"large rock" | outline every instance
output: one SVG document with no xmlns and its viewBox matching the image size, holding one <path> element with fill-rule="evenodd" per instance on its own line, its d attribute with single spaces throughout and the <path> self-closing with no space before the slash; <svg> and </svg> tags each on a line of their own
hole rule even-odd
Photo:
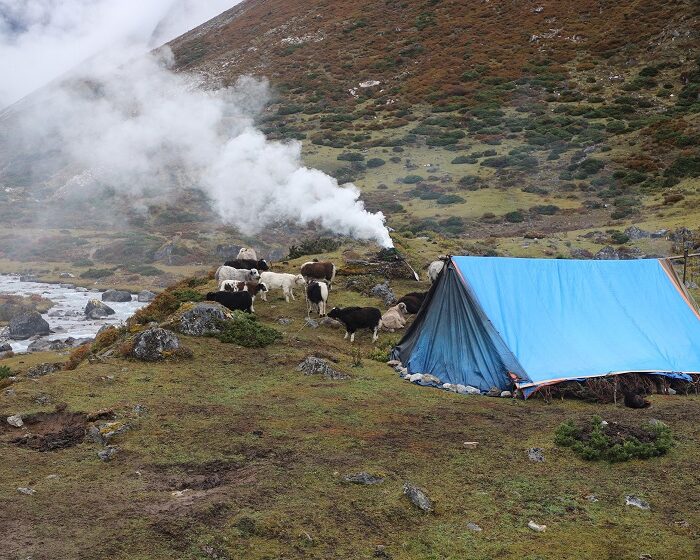
<svg viewBox="0 0 700 560">
<path fill-rule="evenodd" d="M 599 260 L 619 260 L 620 256 L 619 252 L 612 247 L 608 245 L 600 250 L 595 254 L 594 259 Z"/>
<path fill-rule="evenodd" d="M 378 298 L 382 299 L 385 305 L 389 306 L 396 302 L 397 300 L 396 296 L 389 286 L 388 282 L 383 283 L 375 285 L 370 291 L 371 295 Z"/>
<path fill-rule="evenodd" d="M 63 364 L 61 363 L 42 363 L 28 369 L 26 376 L 31 379 L 36 379 L 57 371 L 62 370 Z"/>
<path fill-rule="evenodd" d="M 631 240 L 637 240 L 650 237 L 651 233 L 647 231 L 643 230 L 636 226 L 631 226 L 624 230 L 624 234 Z"/>
<path fill-rule="evenodd" d="M 157 361 L 162 360 L 166 357 L 165 353 L 175 351 L 180 349 L 180 343 L 178 337 L 171 331 L 160 328 L 151 328 L 140 333 L 135 337 L 132 355 L 136 358 L 143 361 Z"/>
<path fill-rule="evenodd" d="M 131 292 L 119 290 L 111 289 L 104 292 L 101 297 L 102 301 L 111 302 L 128 302 L 132 301 L 132 297 Z"/>
<path fill-rule="evenodd" d="M 415 506 L 425 512 L 430 512 L 434 509 L 431 500 L 423 490 L 409 482 L 405 482 L 403 488 L 404 493 Z"/>
<path fill-rule="evenodd" d="M 156 296 L 156 294 L 148 290 L 144 290 L 138 293 L 137 300 L 139 302 L 150 302 L 154 300 Z"/>
<path fill-rule="evenodd" d="M 98 319 L 107 317 L 116 313 L 114 310 L 105 304 L 100 301 L 95 299 L 91 299 L 87 304 L 85 308 L 84 312 L 87 318 L 92 319 Z"/>
<path fill-rule="evenodd" d="M 221 323 L 230 318 L 230 312 L 224 307 L 217 303 L 198 303 L 193 307 L 186 311 L 180 316 L 178 330 L 183 334 L 194 336 L 202 336 L 220 332 Z"/>
<path fill-rule="evenodd" d="M 327 360 L 313 356 L 309 356 L 297 366 L 297 370 L 302 372 L 307 375 L 322 375 L 328 379 L 341 380 L 349 379 L 351 377 L 343 372 L 335 369 L 329 364 Z"/>
<path fill-rule="evenodd" d="M 15 317 L 9 323 L 9 337 L 14 340 L 24 340 L 37 335 L 46 335 L 50 334 L 50 328 L 48 322 L 42 318 L 41 314 L 35 311 L 31 311 Z"/>
</svg>

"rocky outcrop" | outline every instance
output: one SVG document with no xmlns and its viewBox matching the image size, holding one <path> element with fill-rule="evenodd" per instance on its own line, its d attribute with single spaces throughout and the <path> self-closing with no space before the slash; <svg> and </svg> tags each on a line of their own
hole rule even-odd
<svg viewBox="0 0 700 560">
<path fill-rule="evenodd" d="M 137 300 L 139 302 L 150 302 L 154 300 L 156 296 L 156 294 L 148 290 L 144 290 L 138 293 Z"/>
<path fill-rule="evenodd" d="M 156 327 L 148 329 L 140 333 L 135 337 L 133 348 L 131 352 L 132 356 L 139 360 L 152 362 L 162 360 L 166 358 L 167 354 L 179 350 L 181 347 L 180 342 L 176 334 L 171 331 Z"/>
<path fill-rule="evenodd" d="M 370 292 L 372 296 L 382 299 L 385 305 L 389 306 L 396 302 L 397 299 L 394 293 L 389 286 L 388 282 L 384 282 L 386 283 L 378 284 L 371 288 Z"/>
<path fill-rule="evenodd" d="M 220 332 L 220 327 L 223 322 L 230 318 L 230 312 L 224 307 L 217 303 L 197 303 L 195 306 L 181 314 L 179 320 L 177 330 L 183 334 L 193 336 L 201 336 L 218 333 Z"/>
<path fill-rule="evenodd" d="M 101 298 L 103 302 L 128 302 L 132 301 L 132 296 L 130 292 L 126 291 L 111 289 L 104 292 Z"/>
<path fill-rule="evenodd" d="M 91 299 L 87 304 L 85 308 L 84 312 L 87 318 L 92 319 L 98 319 L 107 317 L 116 313 L 114 310 L 105 304 L 100 301 L 95 299 Z"/>
<path fill-rule="evenodd" d="M 308 356 L 304 361 L 299 364 L 296 371 L 300 371 L 307 375 L 322 375 L 328 379 L 339 380 L 349 379 L 351 377 L 345 373 L 335 369 L 324 359 L 313 356 Z"/>
<path fill-rule="evenodd" d="M 9 338 L 16 340 L 24 340 L 33 336 L 50 334 L 50 329 L 49 324 L 37 311 L 31 311 L 15 317 L 9 322 Z"/>
</svg>

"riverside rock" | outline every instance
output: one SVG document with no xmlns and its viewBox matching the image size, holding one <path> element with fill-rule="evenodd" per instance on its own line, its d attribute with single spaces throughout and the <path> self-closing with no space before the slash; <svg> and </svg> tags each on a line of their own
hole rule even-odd
<svg viewBox="0 0 700 560">
<path fill-rule="evenodd" d="M 9 324 L 9 338 L 16 340 L 24 340 L 33 336 L 50 334 L 50 329 L 49 324 L 37 311 L 31 311 L 12 318 Z"/>
<path fill-rule="evenodd" d="M 154 300 L 156 296 L 156 294 L 155 293 L 148 290 L 142 290 L 137 296 L 137 301 L 140 302 L 150 302 Z"/>
<path fill-rule="evenodd" d="M 107 317 L 111 315 L 115 314 L 115 311 L 107 305 L 96 299 L 90 299 L 85 308 L 84 313 L 86 317 L 93 320 Z"/>
<path fill-rule="evenodd" d="M 128 302 L 132 301 L 132 296 L 130 292 L 121 290 L 111 289 L 104 292 L 101 297 L 102 301 L 113 302 Z"/>
<path fill-rule="evenodd" d="M 160 328 L 150 328 L 135 336 L 132 354 L 135 358 L 144 361 L 157 361 L 162 360 L 166 357 L 165 353 L 174 351 L 180 349 L 180 343 L 178 337 L 171 331 Z"/>
</svg>

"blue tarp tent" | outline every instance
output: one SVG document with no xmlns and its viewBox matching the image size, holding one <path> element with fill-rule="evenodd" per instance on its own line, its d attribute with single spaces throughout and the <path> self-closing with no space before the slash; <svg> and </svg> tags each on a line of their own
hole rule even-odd
<svg viewBox="0 0 700 560">
<path fill-rule="evenodd" d="M 674 375 L 700 372 L 700 314 L 667 260 L 651 259 L 616 261 L 535 259 L 487 257 L 452 257 L 431 289 L 416 319 L 394 351 L 394 357 L 401 360 L 411 373 L 431 373 L 444 382 L 468 384 L 486 390 L 494 386 L 505 389 L 515 386 L 527 395 L 541 386 L 561 381 L 632 372 Z"/>
</svg>

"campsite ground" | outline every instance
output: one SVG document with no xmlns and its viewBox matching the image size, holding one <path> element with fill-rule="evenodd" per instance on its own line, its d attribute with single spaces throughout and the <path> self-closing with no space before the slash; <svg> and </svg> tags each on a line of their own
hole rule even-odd
<svg viewBox="0 0 700 560">
<path fill-rule="evenodd" d="M 21 376 L 0 395 L 1 416 L 51 410 L 64 401 L 69 412 L 94 412 L 109 408 L 133 428 L 115 440 L 120 452 L 107 464 L 97 458 L 98 444 L 87 443 L 43 453 L 9 444 L 9 426 L 0 427 L 0 504 L 5 522 L 0 542 L 3 558 L 73 558 L 152 559 L 266 558 L 523 559 L 635 559 L 644 557 L 684 560 L 697 556 L 700 518 L 693 495 L 697 480 L 700 400 L 697 396 L 651 396 L 652 408 L 640 410 L 568 400 L 551 402 L 463 396 L 407 383 L 382 362 L 371 359 L 378 348 L 388 347 L 397 335 L 383 333 L 376 348 L 364 332 L 353 347 L 342 339 L 342 330 L 303 327 L 304 300 L 287 305 L 277 296 L 256 306 L 261 321 L 284 332 L 283 340 L 264 349 L 247 349 L 208 338 L 182 338 L 195 355 L 191 360 L 150 364 L 114 358 L 31 380 L 22 375 L 34 363 L 66 359 L 57 355 L 18 356 L 2 362 Z M 585 419 L 594 416 L 636 424 L 654 417 L 669 424 L 678 443 L 666 457 L 618 464 L 586 462 L 553 444 L 554 429 L 565 419 Z M 351 379 L 331 380 L 298 372 L 294 367 L 309 354 L 332 359 Z M 420 513 L 401 492 L 404 481 L 416 483 L 434 500 L 435 513 Z M 386 477 L 383 483 L 369 486 L 344 483 L 343 476 L 362 471 Z M 332 290 L 330 304 L 371 303 L 365 296 L 343 289 Z M 649 501 L 649 512 L 625 505 L 627 494 Z M 530 446 L 544 449 L 545 463 L 530 462 L 526 452 Z M 416 288 L 415 283 L 401 281 L 393 284 L 398 294 Z M 529 520 L 548 526 L 542 534 L 526 528 Z M 465 449 L 464 441 L 479 441 L 476 449 Z M 34 488 L 33 496 L 17 492 L 20 487 Z M 468 522 L 479 524 L 481 532 L 469 531 Z M 279 318 L 293 318 L 291 325 L 278 324 Z M 202 294 L 214 285 L 197 287 Z"/>
</svg>

